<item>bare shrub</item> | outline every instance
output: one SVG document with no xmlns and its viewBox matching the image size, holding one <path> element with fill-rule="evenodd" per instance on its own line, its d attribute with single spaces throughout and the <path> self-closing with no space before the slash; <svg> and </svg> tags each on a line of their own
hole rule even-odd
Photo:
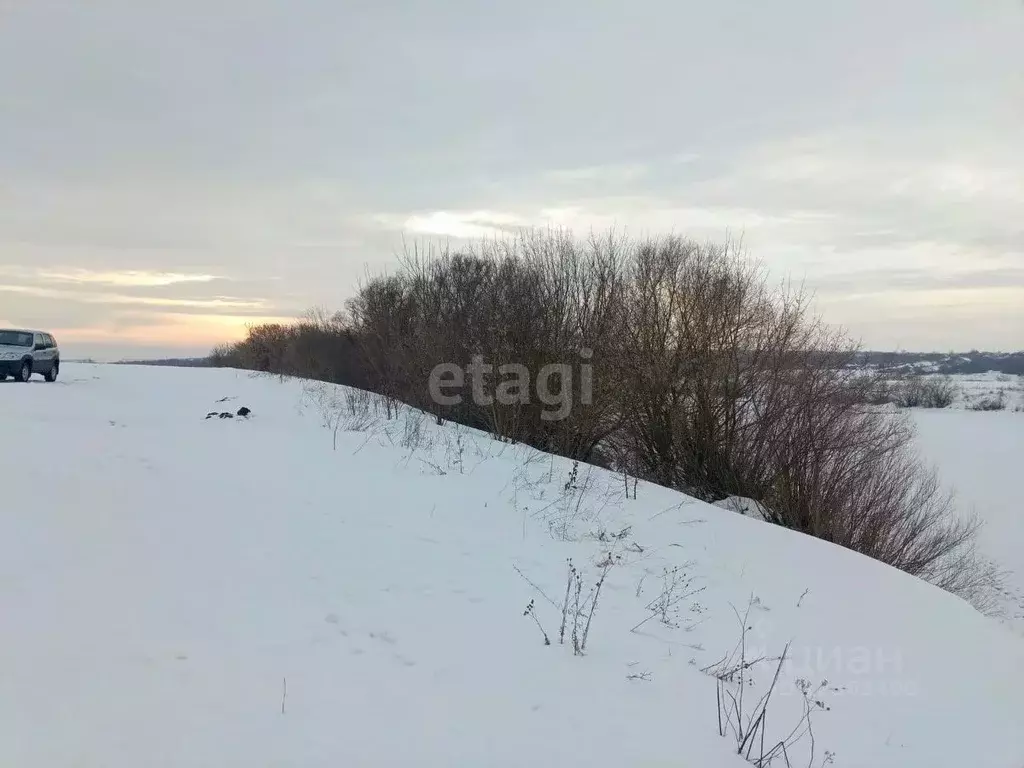
<svg viewBox="0 0 1024 768">
<path fill-rule="evenodd" d="M 646 609 L 649 613 L 648 617 L 643 620 L 633 627 L 631 631 L 635 632 L 653 619 L 657 619 L 664 625 L 671 628 L 678 628 L 676 618 L 680 604 L 684 601 L 703 591 L 707 587 L 692 588 L 694 578 L 678 565 L 663 571 L 662 578 L 662 588 L 658 595 L 646 605 Z M 638 595 L 640 590 L 638 585 Z"/>
<path fill-rule="evenodd" d="M 880 406 L 897 403 L 898 389 L 890 379 L 880 372 L 866 372 L 857 375 L 851 379 L 854 389 L 863 392 L 863 403 L 869 405 Z"/>
<path fill-rule="evenodd" d="M 908 417 L 898 418 L 867 409 L 860 411 L 820 412 L 812 423 L 792 426 L 773 471 L 772 484 L 760 498 L 771 520 L 862 553 L 955 592 L 963 552 L 969 551 L 979 525 L 976 519 L 965 520 L 956 516 L 952 495 L 943 491 L 936 473 L 922 465 L 912 453 L 913 429 Z"/>
<path fill-rule="evenodd" d="M 610 552 L 603 561 L 598 564 L 599 572 L 599 577 L 581 604 L 580 598 L 583 584 L 583 575 L 570 564 L 570 591 L 574 597 L 571 636 L 574 655 L 583 655 L 586 650 L 593 618 L 598 604 L 602 588 L 615 561 Z"/>
<path fill-rule="evenodd" d="M 403 403 L 420 408 L 437 419 L 486 430 L 496 437 L 622 472 L 617 491 L 642 478 L 714 502 L 734 495 L 755 500 L 768 510 L 770 521 L 856 550 L 956 591 L 961 581 L 951 575 L 970 547 L 976 526 L 958 521 L 935 476 L 915 461 L 908 419 L 872 405 L 888 395 L 887 370 L 857 373 L 859 347 L 811 314 L 809 299 L 800 286 L 770 284 L 763 268 L 733 243 L 701 243 L 680 237 L 633 239 L 611 235 L 580 240 L 558 230 L 478 243 L 458 252 L 414 248 L 404 253 L 396 273 L 367 279 L 341 315 L 316 311 L 294 326 L 256 325 L 234 349 L 218 351 L 215 359 L 258 370 L 349 384 L 378 393 L 385 420 L 397 417 Z M 573 404 L 560 420 L 547 418 L 548 407 L 529 391 L 501 403 L 495 393 L 517 393 L 517 364 L 537 378 L 546 365 L 579 364 L 583 350 L 590 350 L 592 397 L 584 398 L 583 367 L 560 382 Z M 489 376 L 479 370 L 467 378 L 461 403 L 440 404 L 429 395 L 429 374 L 439 362 L 467 366 L 477 357 L 496 367 Z M 957 395 L 949 379 L 911 377 L 896 385 L 898 403 L 946 407 Z M 552 533 L 568 537 L 577 521 L 593 513 L 587 489 L 568 489 L 555 503 Z M 461 448 L 449 444 L 447 470 L 462 469 Z"/>
<path fill-rule="evenodd" d="M 567 571 L 566 588 L 563 600 L 560 605 L 549 597 L 520 571 L 516 570 L 548 603 L 560 610 L 561 619 L 559 627 L 558 644 L 565 645 L 567 638 L 575 656 L 583 656 L 589 640 L 592 623 L 599 602 L 602 589 L 609 573 L 618 560 L 609 552 L 597 565 L 599 576 L 584 596 L 584 574 L 572 564 L 571 559 L 567 561 Z M 532 617 L 543 635 L 545 645 L 550 645 L 551 641 L 536 613 L 535 601 L 531 599 L 523 615 Z"/>
<path fill-rule="evenodd" d="M 1005 410 L 1007 406 L 1004 391 L 999 391 L 998 394 L 986 396 L 974 402 L 969 406 L 972 411 L 1000 411 Z"/>
<path fill-rule="evenodd" d="M 465 470 L 466 437 L 463 429 L 457 427 L 453 430 L 446 431 L 444 436 L 445 446 L 445 454 L 446 460 L 450 469 L 457 470 L 459 474 L 464 474 Z"/>
<path fill-rule="evenodd" d="M 1008 572 L 996 562 L 980 553 L 972 544 L 957 551 L 954 556 L 948 558 L 938 578 L 931 579 L 948 591 L 959 596 L 980 612 L 992 618 L 1004 618 L 1004 609 L 1001 598 L 1005 594 Z"/>
<path fill-rule="evenodd" d="M 959 393 L 959 388 L 949 376 L 930 379 L 926 382 L 924 407 L 941 409 L 950 407 L 956 400 Z"/>
<path fill-rule="evenodd" d="M 402 424 L 402 434 L 400 443 L 402 447 L 414 452 L 420 448 L 424 438 L 424 413 L 413 409 L 409 409 L 405 412 Z"/>
<path fill-rule="evenodd" d="M 374 389 L 362 344 L 341 314 L 329 315 L 323 310 L 315 309 L 294 325 L 271 323 L 250 326 L 244 339 L 234 344 L 217 347 L 210 356 L 210 364 L 225 367 L 233 367 L 282 376 L 294 376 L 356 387 L 363 389 Z"/>
<path fill-rule="evenodd" d="M 526 608 L 523 615 L 532 618 L 542 635 L 544 641 L 544 645 L 548 646 L 551 645 L 550 639 L 543 627 L 536 613 L 535 606 L 535 600 L 531 599 Z"/>
<path fill-rule="evenodd" d="M 365 339 L 375 374 L 401 398 L 446 419 L 487 430 L 497 436 L 593 463 L 604 463 L 600 444 L 615 428 L 620 417 L 613 391 L 615 379 L 600 370 L 620 342 L 624 286 L 624 242 L 613 237 L 580 242 L 564 233 L 530 233 L 505 241 L 487 241 L 456 252 L 413 249 L 404 254 L 398 274 L 371 280 L 348 305 L 354 329 Z M 427 392 L 430 371 L 440 363 L 453 363 L 468 368 L 474 359 L 493 367 L 490 373 L 471 371 L 460 404 L 438 405 Z M 572 408 L 559 419 L 546 418 L 547 407 L 530 389 L 546 366 L 575 365 L 581 370 L 570 382 L 563 373 L 555 372 L 557 389 L 586 407 Z M 581 365 L 591 359 L 593 367 L 593 396 L 586 396 Z M 521 382 L 516 369 L 529 371 L 534 380 Z"/>
<path fill-rule="evenodd" d="M 346 429 L 353 431 L 367 431 L 376 421 L 376 416 L 374 412 L 375 394 L 365 390 L 353 389 L 345 389 L 343 396 L 343 406 L 347 423 Z"/>
<path fill-rule="evenodd" d="M 211 352 L 208 357 L 207 362 L 210 367 L 220 367 L 224 368 L 243 367 L 236 354 L 236 344 L 230 343 L 226 343 L 217 346 Z"/>
<path fill-rule="evenodd" d="M 374 413 L 373 401 L 376 396 L 369 392 L 345 388 L 319 381 L 311 380 L 303 383 L 303 398 L 306 404 L 312 407 L 320 420 L 322 426 L 331 431 L 334 451 L 337 449 L 338 432 L 361 432 L 369 430 L 378 419 Z"/>
<path fill-rule="evenodd" d="M 919 374 L 913 374 L 898 382 L 893 389 L 893 402 L 901 408 L 948 408 L 954 403 L 959 393 L 959 388 L 948 376 L 942 377 L 926 377 Z"/>
<path fill-rule="evenodd" d="M 621 354 L 624 427 L 618 434 L 639 475 L 709 501 L 736 495 L 760 501 L 772 522 L 851 548 L 926 579 L 949 585 L 950 565 L 972 540 L 976 527 L 957 520 L 935 477 L 915 461 L 909 419 L 864 405 L 878 385 L 876 376 L 848 374 L 859 348 L 809 315 L 807 299 L 798 288 L 769 286 L 760 268 L 729 246 L 668 239 L 644 243 L 636 256 L 629 298 L 630 328 Z"/>
<path fill-rule="evenodd" d="M 807 766 L 814 766 L 817 746 L 813 726 L 813 717 L 816 712 L 828 711 L 829 707 L 817 696 L 828 686 L 827 680 L 815 685 L 804 679 L 794 681 L 796 689 L 802 696 L 802 714 L 785 737 L 777 740 L 767 740 L 768 712 L 788 656 L 789 644 L 785 646 L 780 656 L 772 659 L 762 656 L 751 658 L 748 654 L 749 613 L 753 602 L 750 602 L 743 617 L 736 613 L 740 626 L 740 637 L 734 650 L 718 662 L 701 670 L 716 678 L 716 704 L 719 736 L 731 738 L 735 742 L 737 754 L 759 768 L 765 768 L 780 760 L 788 768 L 792 765 L 791 754 L 802 743 L 807 753 Z M 764 694 L 752 702 L 753 670 L 765 664 L 774 664 L 773 676 Z M 834 754 L 826 750 L 819 766 L 834 763 Z"/>
</svg>

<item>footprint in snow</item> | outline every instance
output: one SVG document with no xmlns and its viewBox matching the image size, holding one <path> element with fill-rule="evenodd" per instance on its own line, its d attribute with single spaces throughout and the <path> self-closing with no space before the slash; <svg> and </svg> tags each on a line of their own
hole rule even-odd
<svg viewBox="0 0 1024 768">
<path fill-rule="evenodd" d="M 370 638 L 389 644 L 393 645 L 398 641 L 386 632 L 370 632 L 369 635 Z"/>
</svg>

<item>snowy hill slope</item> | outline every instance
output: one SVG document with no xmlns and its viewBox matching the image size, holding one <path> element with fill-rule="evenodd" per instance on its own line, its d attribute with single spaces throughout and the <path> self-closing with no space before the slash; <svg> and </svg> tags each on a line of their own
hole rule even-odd
<svg viewBox="0 0 1024 768">
<path fill-rule="evenodd" d="M 708 768 L 745 766 L 720 699 L 749 717 L 779 671 L 766 714 L 767 734 L 747 741 L 752 756 L 787 738 L 790 763 L 865 768 L 1024 767 L 1024 641 L 952 596 L 861 556 L 655 487 L 631 482 L 450 425 L 439 427 L 408 414 L 358 430 L 324 428 L 324 401 L 297 382 L 278 382 L 229 371 L 68 365 L 59 384 L 0 384 L 4 505 L 0 515 L 0 766 L 218 766 L 688 766 Z M 574 656 L 572 608 L 564 645 L 558 641 L 569 557 L 582 573 L 578 638 L 586 631 L 585 654 Z M 721 687 L 711 672 L 740 665 L 748 666 L 741 706 L 738 673 Z M 208 410 L 252 408 L 251 420 L 204 420 Z M 807 732 L 800 677 L 810 682 L 812 732 Z M 587 597 L 606 572 L 590 624 Z"/>
</svg>

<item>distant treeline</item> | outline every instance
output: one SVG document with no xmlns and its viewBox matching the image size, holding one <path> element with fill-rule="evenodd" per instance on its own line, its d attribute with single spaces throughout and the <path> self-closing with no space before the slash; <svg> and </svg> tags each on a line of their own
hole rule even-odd
<svg viewBox="0 0 1024 768">
<path fill-rule="evenodd" d="M 203 357 L 199 358 L 172 358 L 140 360 L 123 360 L 112 363 L 118 365 L 142 365 L 155 366 L 178 367 L 212 367 L 212 363 L 210 357 Z"/>
<path fill-rule="evenodd" d="M 978 374 L 993 372 L 1011 375 L 1024 375 L 1024 351 L 1016 352 L 991 352 L 972 350 L 964 353 L 955 352 L 939 353 L 863 351 L 856 356 L 857 364 L 875 366 L 881 368 L 909 371 L 913 369 L 922 369 L 926 372 L 948 375 L 965 374 Z"/>
<path fill-rule="evenodd" d="M 872 350 L 859 352 L 853 357 L 852 366 L 870 366 L 902 373 L 907 373 L 917 370 L 945 375 L 996 373 L 1011 375 L 1024 375 L 1024 351 L 1008 353 L 979 351 L 941 353 L 933 352 L 889 352 Z M 195 358 L 179 358 L 128 360 L 119 361 L 115 364 L 179 367 L 211 367 L 217 364 L 209 357 Z M 94 362 L 88 360 L 70 362 Z"/>
</svg>

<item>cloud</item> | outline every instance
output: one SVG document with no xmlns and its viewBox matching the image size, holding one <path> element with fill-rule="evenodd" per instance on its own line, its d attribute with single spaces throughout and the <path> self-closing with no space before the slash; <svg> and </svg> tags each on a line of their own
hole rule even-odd
<svg viewBox="0 0 1024 768">
<path fill-rule="evenodd" d="M 192 283 L 207 283 L 227 279 L 216 275 L 179 273 L 141 270 L 124 270 L 98 271 L 82 268 L 65 267 L 53 268 L 28 268 L 12 265 L 6 266 L 0 265 L 0 275 L 49 283 L 57 283 L 89 285 L 105 285 L 121 287 L 161 287 Z"/>
<path fill-rule="evenodd" d="M 683 202 L 660 198 L 635 197 L 631 198 L 596 198 L 576 201 L 564 207 L 540 209 L 532 219 L 537 225 L 553 224 L 580 231 L 626 227 L 639 233 L 658 234 L 672 233 L 700 238 L 706 236 L 721 238 L 731 233 L 735 235 L 750 229 L 776 229 L 826 221 L 835 218 L 835 214 L 798 210 L 772 212 L 750 208 L 687 205 Z"/>
<path fill-rule="evenodd" d="M 681 153 L 676 153 L 670 156 L 669 161 L 675 165 L 692 163 L 700 159 L 701 155 L 695 152 L 679 152 Z"/>
<path fill-rule="evenodd" d="M 41 280 L 58 282 L 96 284 L 127 287 L 148 287 L 167 286 L 188 283 L 207 283 L 225 278 L 209 275 L 138 271 L 131 270 L 106 272 L 96 272 L 83 269 L 75 269 L 63 272 L 44 270 L 38 271 L 38 276 Z"/>
<path fill-rule="evenodd" d="M 582 234 L 590 231 L 614 228 L 627 228 L 637 234 L 675 234 L 718 237 L 740 233 L 748 229 L 770 230 L 814 224 L 821 225 L 835 219 L 835 214 L 813 211 L 793 210 L 775 213 L 749 208 L 688 206 L 668 199 L 637 196 L 576 198 L 564 201 L 557 207 L 522 207 L 518 213 L 487 211 L 461 211 L 451 210 L 414 214 L 378 214 L 373 218 L 381 227 L 402 233 L 469 239 L 499 236 L 530 228 L 560 227 Z"/>
<path fill-rule="evenodd" d="M 541 175 L 544 180 L 558 184 L 563 183 L 596 182 L 611 182 L 618 183 L 638 180 L 645 176 L 649 170 L 646 164 L 634 163 L 636 164 L 608 165 L 600 165 L 548 171 Z"/>
<path fill-rule="evenodd" d="M 954 148 L 925 139 L 908 143 L 906 136 L 882 136 L 870 129 L 839 131 L 764 143 L 738 155 L 722 173 L 693 185 L 691 192 L 712 203 L 728 201 L 767 210 L 783 210 L 795 207 L 840 213 L 853 227 L 893 233 L 916 240 L 934 239 L 955 242 L 983 232 L 1007 245 L 1021 242 L 1020 210 L 1024 207 L 1024 148 L 1008 141 L 1001 146 L 969 144 Z"/>
<path fill-rule="evenodd" d="M 265 310 L 269 303 L 263 299 L 246 299 L 231 297 L 217 297 L 206 299 L 172 298 L 145 296 L 137 296 L 109 293 L 91 293 L 13 284 L 0 284 L 0 292 L 18 294 L 37 298 L 105 305 L 133 305 L 159 307 L 171 307 L 213 309 L 236 309 Z"/>
<path fill-rule="evenodd" d="M 377 214 L 372 217 L 373 221 L 386 229 L 432 236 L 449 237 L 459 239 L 475 239 L 503 235 L 528 225 L 527 221 L 515 214 L 490 211 L 434 211 L 434 212 L 415 214 Z"/>
</svg>

